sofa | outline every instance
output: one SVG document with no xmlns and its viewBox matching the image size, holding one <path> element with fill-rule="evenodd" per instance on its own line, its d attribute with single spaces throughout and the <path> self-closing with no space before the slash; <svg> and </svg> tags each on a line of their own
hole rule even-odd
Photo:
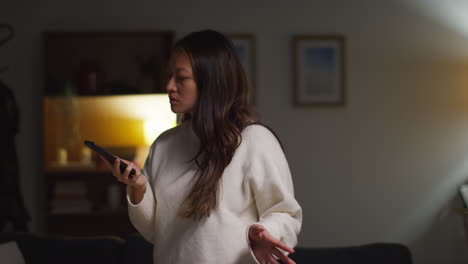
<svg viewBox="0 0 468 264">
<path fill-rule="evenodd" d="M 0 245 L 9 242 L 15 242 L 27 264 L 100 264 L 104 263 L 121 264 L 152 264 L 152 245 L 137 234 L 133 234 L 124 238 L 111 236 L 81 237 L 73 237 L 8 232 L 0 234 Z M 412 263 L 411 254 L 408 248 L 404 245 L 392 243 L 373 243 L 368 245 L 334 248 L 305 248 L 297 247 L 291 257 L 296 263 L 331 264 L 408 264 Z"/>
</svg>

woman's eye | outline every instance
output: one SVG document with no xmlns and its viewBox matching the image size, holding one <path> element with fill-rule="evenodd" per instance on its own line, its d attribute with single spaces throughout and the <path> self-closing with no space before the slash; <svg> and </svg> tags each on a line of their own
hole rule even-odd
<svg viewBox="0 0 468 264">
<path fill-rule="evenodd" d="M 182 82 L 186 80 L 187 79 L 189 78 L 186 77 L 176 76 L 175 79 L 177 82 Z"/>
</svg>

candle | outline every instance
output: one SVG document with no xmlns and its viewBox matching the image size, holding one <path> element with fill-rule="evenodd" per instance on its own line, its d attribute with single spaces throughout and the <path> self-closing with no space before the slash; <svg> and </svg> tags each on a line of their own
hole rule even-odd
<svg viewBox="0 0 468 264">
<path fill-rule="evenodd" d="M 59 148 L 58 151 L 58 164 L 62 165 L 66 165 L 67 163 L 67 150 L 64 148 Z"/>
<path fill-rule="evenodd" d="M 91 156 L 92 154 L 90 149 L 86 147 L 83 147 L 81 150 L 81 163 L 86 164 L 90 164 L 92 159 L 91 160 Z"/>
</svg>

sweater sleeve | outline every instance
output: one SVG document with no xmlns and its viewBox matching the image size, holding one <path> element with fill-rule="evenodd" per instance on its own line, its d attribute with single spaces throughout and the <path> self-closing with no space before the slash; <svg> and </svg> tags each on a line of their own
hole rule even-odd
<svg viewBox="0 0 468 264">
<path fill-rule="evenodd" d="M 146 160 L 142 174 L 147 178 L 147 184 L 145 193 L 143 198 L 141 202 L 137 204 L 133 204 L 131 201 L 128 192 L 127 195 L 128 209 L 129 217 L 133 225 L 145 239 L 152 243 L 153 243 L 154 233 L 154 228 L 156 209 L 156 201 L 155 196 L 153 192 L 153 187 L 151 181 L 153 158 L 154 144 L 150 150 L 149 154 Z"/>
<path fill-rule="evenodd" d="M 288 247 L 293 248 L 297 245 L 297 236 L 300 232 L 302 221 L 302 210 L 295 198 L 292 179 L 288 164 L 286 158 L 280 145 L 273 133 L 263 126 L 256 125 L 250 128 L 249 134 L 246 138 L 249 144 L 247 156 L 249 161 L 246 167 L 247 172 L 246 175 L 253 193 L 259 217 L 259 221 L 253 224 L 261 224 L 272 236 L 286 244 Z"/>
</svg>

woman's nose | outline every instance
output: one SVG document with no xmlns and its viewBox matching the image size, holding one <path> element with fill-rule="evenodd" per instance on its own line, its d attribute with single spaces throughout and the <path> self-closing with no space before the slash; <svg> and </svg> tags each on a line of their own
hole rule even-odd
<svg viewBox="0 0 468 264">
<path fill-rule="evenodd" d="M 174 77 L 171 77 L 168 81 L 166 85 L 166 92 L 169 93 L 172 91 L 175 91 L 176 89 Z"/>
</svg>

